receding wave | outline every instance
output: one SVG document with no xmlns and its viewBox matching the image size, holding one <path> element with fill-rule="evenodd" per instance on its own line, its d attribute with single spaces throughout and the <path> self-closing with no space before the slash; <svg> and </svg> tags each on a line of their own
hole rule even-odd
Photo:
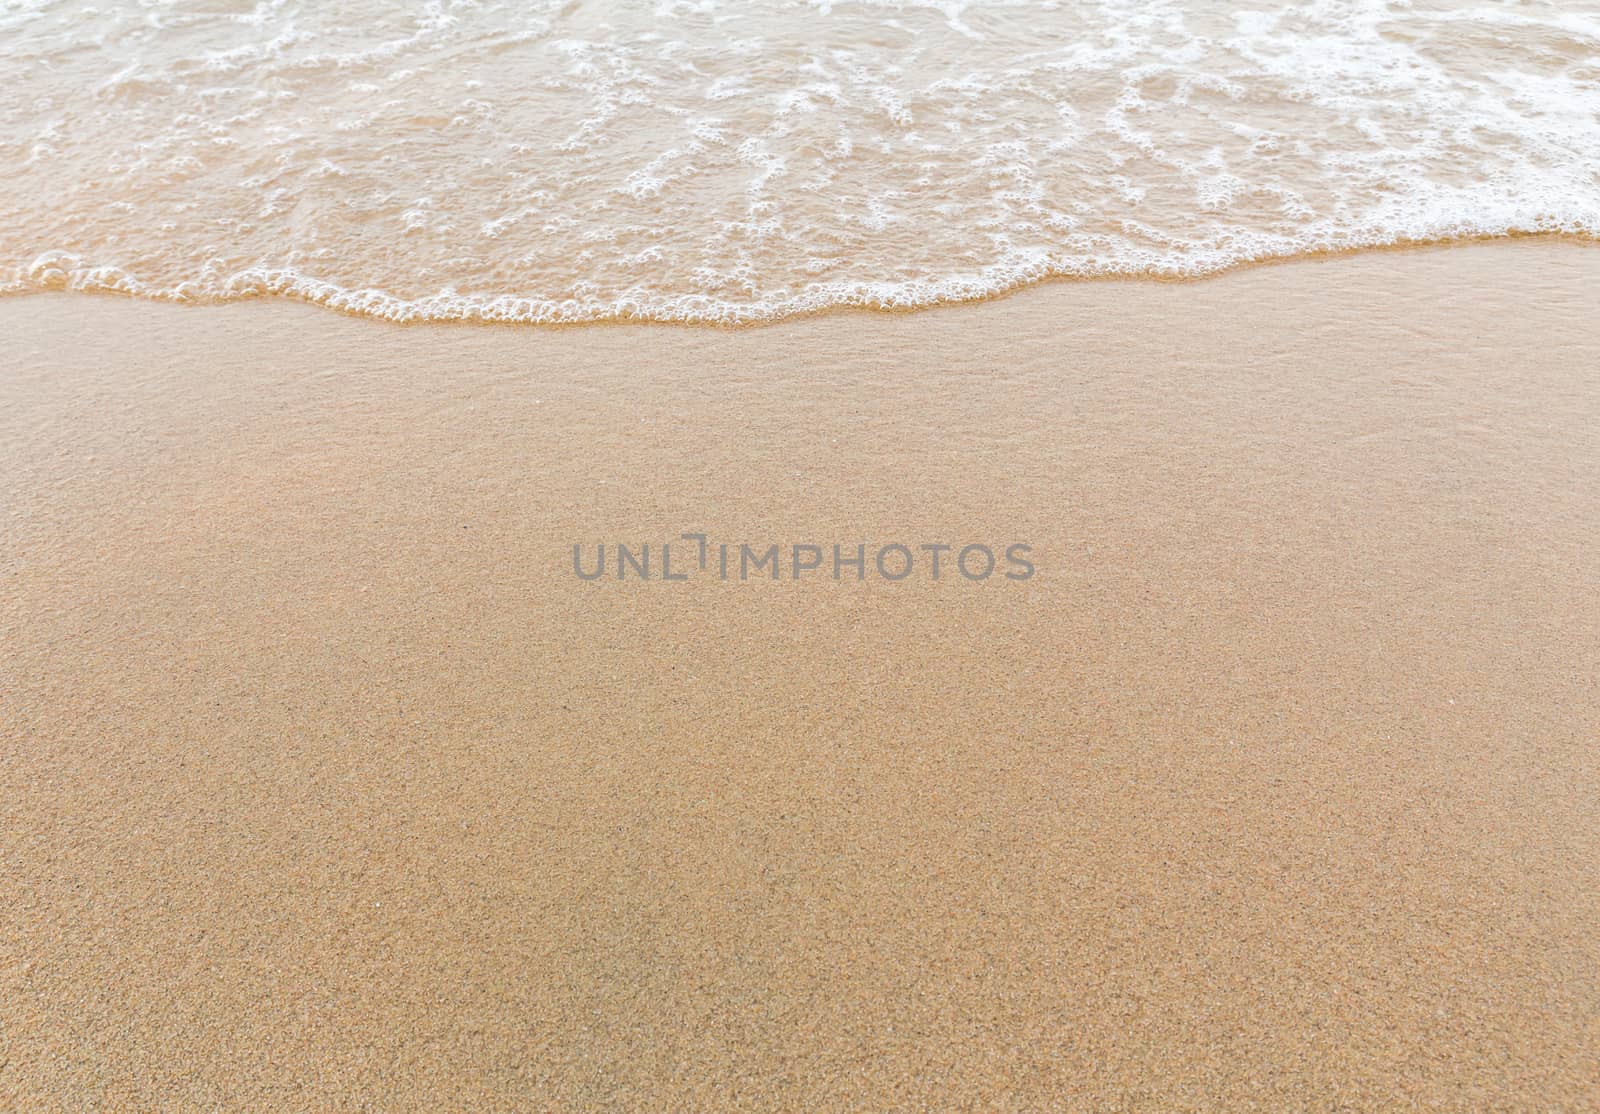
<svg viewBox="0 0 1600 1114">
<path fill-rule="evenodd" d="M 980 298 L 1053 276 L 1199 276 L 1256 260 L 1394 244 L 1548 231 L 1600 238 L 1600 14 L 1544 3 L 1454 5 L 1347 0 L 1258 9 L 1141 2 L 681 2 L 353 3 L 229 2 L 138 4 L 0 0 L 0 39 L 9 71 L 0 124 L 0 292 L 82 288 L 201 303 L 276 294 L 395 320 L 756 322 L 843 305 L 901 308 Z"/>
</svg>

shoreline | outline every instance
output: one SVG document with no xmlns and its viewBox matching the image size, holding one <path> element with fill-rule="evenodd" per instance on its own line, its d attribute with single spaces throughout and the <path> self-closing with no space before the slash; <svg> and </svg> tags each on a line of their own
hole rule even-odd
<svg viewBox="0 0 1600 1114">
<path fill-rule="evenodd" d="M 1345 247 L 1307 250 L 1240 260 L 1219 268 L 1190 274 L 1128 273 L 1081 274 L 1055 271 L 1017 280 L 992 291 L 966 296 L 939 297 L 900 306 L 868 301 L 847 301 L 734 320 L 688 317 L 606 315 L 580 319 L 529 319 L 486 314 L 482 301 L 472 311 L 456 316 L 395 317 L 337 303 L 361 293 L 374 294 L 382 300 L 412 307 L 418 303 L 375 288 L 359 292 L 333 286 L 336 293 L 323 298 L 295 292 L 292 288 L 194 299 L 108 286 L 59 286 L 0 290 L 0 300 L 66 294 L 119 298 L 190 308 L 206 308 L 268 301 L 312 306 L 343 316 L 401 326 L 481 326 L 545 329 L 577 329 L 614 326 L 661 326 L 692 329 L 733 330 L 762 329 L 842 314 L 900 315 L 961 308 L 1005 300 L 1034 289 L 1065 284 L 1147 284 L 1186 285 L 1207 282 L 1258 268 L 1331 262 L 1369 254 L 1408 254 L 1527 242 L 1600 249 L 1600 233 L 1588 234 L 1561 230 L 1511 231 L 1368 243 Z M 536 300 L 524 295 L 495 295 L 487 304 L 491 306 L 503 301 L 528 302 Z M 323 279 L 300 278 L 298 284 L 329 286 Z"/>
<path fill-rule="evenodd" d="M 935 312 L 826 314 L 747 329 L 407 328 L 276 299 L 200 307 L 62 293 L 0 298 L 12 350 L 0 379 L 0 893 L 0 1093 L 20 1105 L 844 1109 L 1582 1107 L 1600 1048 L 1600 568 L 1591 551 L 1600 511 L 1600 253 L 1539 239 L 1345 255 L 1298 268 L 1253 266 L 1197 282 L 1057 282 Z M 570 547 L 695 533 L 749 543 L 1029 542 L 1030 578 L 580 580 Z"/>
</svg>

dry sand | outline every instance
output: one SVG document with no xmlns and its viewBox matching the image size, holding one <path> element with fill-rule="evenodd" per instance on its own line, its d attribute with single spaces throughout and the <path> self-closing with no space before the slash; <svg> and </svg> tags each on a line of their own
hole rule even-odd
<svg viewBox="0 0 1600 1114">
<path fill-rule="evenodd" d="M 195 309 L 69 294 L 0 300 L 0 574 L 0 1105 L 17 1108 L 1203 1109 L 1595 1109 L 1600 1086 L 1600 249 L 1521 242 L 1263 267 L 1196 284 L 1054 284 L 996 302 L 906 316 L 843 314 L 758 330 L 396 327 L 281 302 Z M 1030 541 L 1039 571 L 1031 581 L 581 583 L 569 571 L 573 542 L 658 541 L 697 529 L 731 541 Z"/>
</svg>

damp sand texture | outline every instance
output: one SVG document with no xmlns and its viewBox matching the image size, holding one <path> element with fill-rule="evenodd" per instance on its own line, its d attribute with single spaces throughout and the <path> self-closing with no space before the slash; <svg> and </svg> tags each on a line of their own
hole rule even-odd
<svg viewBox="0 0 1600 1114">
<path fill-rule="evenodd" d="M 401 327 L 280 301 L 190 308 L 75 293 L 0 299 L 0 576 L 0 1104 L 17 1109 L 1586 1110 L 1600 1103 L 1600 564 L 1593 549 L 1600 516 L 1600 250 L 1525 242 L 1267 266 L 1193 284 L 1049 284 L 1000 301 L 906 315 L 846 313 L 758 329 Z M 573 542 L 658 539 L 697 529 L 725 539 L 1030 541 L 1040 572 L 1028 582 L 581 582 L 569 572 Z"/>
</svg>

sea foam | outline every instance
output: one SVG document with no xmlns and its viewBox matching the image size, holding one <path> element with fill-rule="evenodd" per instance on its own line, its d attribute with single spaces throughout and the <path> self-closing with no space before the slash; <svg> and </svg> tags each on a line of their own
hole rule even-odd
<svg viewBox="0 0 1600 1114">
<path fill-rule="evenodd" d="M 395 320 L 755 322 L 842 305 L 907 308 L 987 296 L 1051 276 L 1198 276 L 1255 260 L 1381 245 L 1540 231 L 1600 237 L 1600 15 L 1545 3 L 1444 6 L 1363 1 L 1200 11 L 1172 3 L 877 2 L 606 5 L 561 2 L 390 4 L 117 4 L 0 2 L 0 39 L 9 71 L 0 120 L 0 291 L 83 288 L 202 303 L 276 294 Z"/>
</svg>

